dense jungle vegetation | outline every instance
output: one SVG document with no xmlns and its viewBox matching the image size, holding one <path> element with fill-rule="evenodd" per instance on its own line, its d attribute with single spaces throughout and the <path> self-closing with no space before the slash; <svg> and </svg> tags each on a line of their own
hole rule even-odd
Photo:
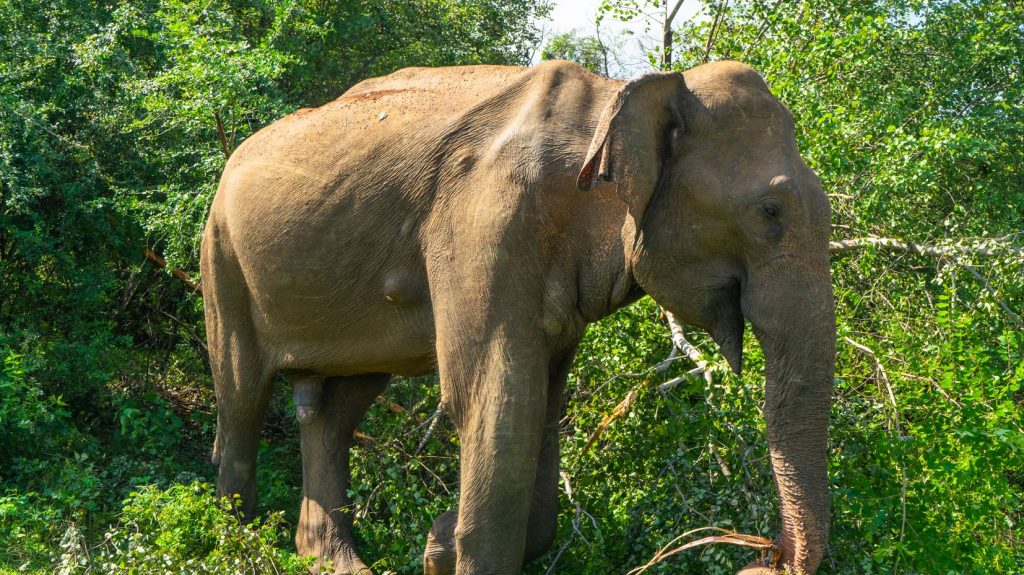
<svg viewBox="0 0 1024 575">
<path fill-rule="evenodd" d="M 246 136 L 296 108 L 324 104 L 361 79 L 407 66 L 482 63 L 528 64 L 536 51 L 571 57 L 595 69 L 607 68 L 608 43 L 584 34 L 542 39 L 546 0 L 0 0 L 0 573 L 305 573 L 292 541 L 301 488 L 297 426 L 283 385 L 271 409 L 260 454 L 261 519 L 244 527 L 217 508 L 209 459 L 215 410 L 206 356 L 201 296 L 187 284 L 198 279 L 199 232 L 226 158 Z M 839 336 L 830 455 L 833 533 L 822 573 L 1024 573 L 1024 167 L 1024 5 L 1006 0 L 736 0 L 705 2 L 698 17 L 671 22 L 671 59 L 660 44 L 649 46 L 652 65 L 684 69 L 704 61 L 731 58 L 754 64 L 796 118 L 801 151 L 823 182 L 833 206 L 833 268 Z M 772 537 L 778 522 L 762 417 L 763 355 L 748 332 L 744 375 L 732 375 L 708 338 L 692 328 L 688 337 L 703 352 L 709 377 L 687 376 L 689 360 L 655 369 L 673 350 L 669 330 L 655 303 L 646 299 L 591 327 L 572 372 L 562 426 L 563 482 L 559 534 L 552 551 L 528 567 L 528 573 L 626 573 L 688 529 L 711 526 Z M 455 505 L 458 437 L 437 407 L 435 379 L 397 379 L 360 428 L 352 488 L 360 547 L 377 572 L 416 573 L 431 519 Z M 719 545 L 680 552 L 647 573 L 730 573 L 757 555 L 749 549 Z M 602 18 L 648 19 L 657 36 L 676 1 L 606 0 Z"/>
</svg>

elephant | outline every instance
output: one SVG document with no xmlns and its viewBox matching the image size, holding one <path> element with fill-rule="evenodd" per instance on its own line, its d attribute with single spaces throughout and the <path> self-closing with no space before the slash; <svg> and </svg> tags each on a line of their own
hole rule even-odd
<svg viewBox="0 0 1024 575">
<path fill-rule="evenodd" d="M 706 329 L 734 370 L 740 370 L 746 321 L 765 352 L 765 428 L 782 517 L 775 563 L 744 566 L 744 573 L 816 572 L 826 549 L 830 525 L 827 448 L 836 334 L 828 250 L 831 211 L 824 189 L 798 153 L 793 117 L 752 67 L 733 61 L 711 62 L 683 72 L 652 72 L 627 82 L 600 77 L 573 63 L 553 60 L 531 67 L 479 66 L 405 69 L 363 81 L 323 107 L 299 110 L 251 135 L 229 158 L 211 207 L 202 242 L 201 265 L 208 342 L 217 406 L 217 429 L 213 452 L 219 494 L 241 496 L 236 512 L 251 518 L 256 510 L 256 454 L 274 378 L 282 375 L 293 387 L 301 437 L 303 497 L 295 544 L 302 554 L 330 560 L 336 573 L 371 573 L 354 546 L 349 496 L 349 454 L 354 428 L 391 377 L 438 373 L 442 405 L 461 439 L 457 508 L 440 516 L 431 530 L 424 558 L 426 575 L 513 574 L 550 547 L 556 534 L 559 474 L 558 426 L 565 382 L 586 326 L 647 294 L 682 322 Z"/>
</svg>

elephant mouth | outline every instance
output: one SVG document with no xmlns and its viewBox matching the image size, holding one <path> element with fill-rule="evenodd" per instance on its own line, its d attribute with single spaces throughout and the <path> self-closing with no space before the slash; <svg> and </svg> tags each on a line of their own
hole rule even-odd
<svg viewBox="0 0 1024 575">
<path fill-rule="evenodd" d="M 744 318 L 742 313 L 741 298 L 742 291 L 740 279 L 734 279 L 725 286 L 719 289 L 717 295 L 708 307 L 708 317 L 712 318 L 706 328 L 712 338 L 719 346 L 722 354 L 737 375 L 741 374 L 743 351 L 742 347 L 744 328 Z"/>
</svg>

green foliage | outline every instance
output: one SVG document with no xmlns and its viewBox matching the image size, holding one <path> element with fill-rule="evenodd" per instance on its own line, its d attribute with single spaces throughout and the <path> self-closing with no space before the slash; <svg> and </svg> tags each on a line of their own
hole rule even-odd
<svg viewBox="0 0 1024 575">
<path fill-rule="evenodd" d="M 12 461 L 30 454 L 36 450 L 58 448 L 67 430 L 69 413 L 60 397 L 46 396 L 37 383 L 28 378 L 20 356 L 10 353 L 4 359 L 0 377 L 0 460 Z"/>
<path fill-rule="evenodd" d="M 369 463 L 355 466 L 350 491 L 357 509 L 356 531 L 363 549 L 375 549 L 374 553 L 366 553 L 366 560 L 376 572 L 422 573 L 422 551 L 426 543 L 426 535 L 435 517 L 456 506 L 458 499 L 458 443 L 453 426 L 442 413 L 422 450 L 418 450 L 435 413 L 440 398 L 436 375 L 423 378 L 396 380 L 388 390 L 389 405 L 378 403 L 371 408 L 362 427 L 372 439 L 362 441 L 353 450 L 352 459 Z"/>
<path fill-rule="evenodd" d="M 61 556 L 56 566 L 57 572 L 68 575 L 98 573 L 115 575 L 196 573 L 233 575 L 239 573 L 268 574 L 307 574 L 309 562 L 278 547 L 289 531 L 280 513 L 273 513 L 242 526 L 232 514 L 230 501 L 218 502 L 209 483 L 192 482 L 173 486 L 165 491 L 148 486 L 132 493 L 125 502 L 119 524 L 108 531 L 98 550 L 87 550 L 84 538 L 74 525 L 69 526 L 61 541 Z"/>
<path fill-rule="evenodd" d="M 549 40 L 542 52 L 541 59 L 546 60 L 554 60 L 559 59 L 573 61 L 596 73 L 608 76 L 608 60 L 607 47 L 595 37 L 581 36 L 574 31 L 556 35 Z"/>
<path fill-rule="evenodd" d="M 755 342 L 748 341 L 747 373 L 742 379 L 733 377 L 723 357 L 713 355 L 710 368 L 715 384 L 710 389 L 702 378 L 684 379 L 683 383 L 661 393 L 655 385 L 684 375 L 693 366 L 683 359 L 672 362 L 662 374 L 654 370 L 669 354 L 671 346 L 668 330 L 655 303 L 647 298 L 590 327 L 569 382 L 569 405 L 563 425 L 563 468 L 573 496 L 564 491 L 556 550 L 527 571 L 539 575 L 555 564 L 555 572 L 577 573 L 624 572 L 647 562 L 656 550 L 684 531 L 707 525 L 772 536 L 777 512 L 761 417 L 757 408 L 763 399 L 763 380 L 757 376 L 764 363 Z M 681 555 L 651 569 L 651 573 L 695 572 L 729 574 L 753 558 L 750 551 L 728 547 L 714 547 Z M 627 414 L 610 425 L 588 452 L 584 450 L 597 426 L 632 390 L 638 393 Z M 711 341 L 702 335 L 693 342 L 710 350 Z M 565 546 L 554 564 L 558 545 Z"/>
<path fill-rule="evenodd" d="M 41 571 L 48 564 L 45 560 L 53 551 L 54 538 L 59 536 L 54 526 L 60 522 L 61 514 L 59 510 L 32 492 L 23 493 L 13 489 L 9 489 L 0 495 L 0 572 L 6 573 L 15 569 L 23 571 L 33 568 Z"/>
</svg>

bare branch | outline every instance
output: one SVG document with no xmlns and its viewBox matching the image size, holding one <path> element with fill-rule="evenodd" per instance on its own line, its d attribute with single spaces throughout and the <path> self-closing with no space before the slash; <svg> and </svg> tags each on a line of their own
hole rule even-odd
<svg viewBox="0 0 1024 575">
<path fill-rule="evenodd" d="M 876 365 L 876 370 L 885 386 L 893 409 L 895 427 L 898 433 L 901 433 L 899 421 L 899 414 L 897 402 L 887 374 L 883 365 L 873 350 L 866 346 L 848 337 L 844 337 L 845 341 L 864 353 L 870 356 Z"/>
<path fill-rule="evenodd" d="M 683 325 L 671 313 L 666 310 L 665 315 L 671 331 L 674 346 L 686 355 L 696 366 L 695 370 L 691 370 L 690 374 L 702 373 L 706 381 L 710 384 L 712 383 L 712 377 L 710 371 L 707 369 L 709 362 L 702 352 L 694 346 L 687 340 Z"/>
<path fill-rule="evenodd" d="M 1019 255 L 1023 249 L 1019 247 L 1008 247 L 1003 250 L 995 250 L 981 246 L 940 246 L 910 242 L 897 239 L 873 237 L 867 237 L 853 238 L 830 242 L 829 247 L 831 253 L 840 253 L 868 247 L 879 247 L 938 257 L 957 255 L 976 255 L 988 257 L 998 255 L 1002 251 Z"/>
<path fill-rule="evenodd" d="M 992 287 L 988 279 L 981 274 L 972 266 L 960 261 L 960 265 L 979 280 L 992 297 L 1006 314 L 1015 324 L 1019 329 L 1024 329 L 1024 322 L 1018 314 L 1011 310 L 1004 300 L 998 297 L 996 290 Z"/>
<path fill-rule="evenodd" d="M 678 353 L 678 349 L 674 345 L 668 357 L 654 366 L 654 371 L 660 375 L 665 373 L 674 361 L 679 359 Z"/>
<path fill-rule="evenodd" d="M 769 563 L 773 566 L 778 563 L 781 553 L 776 549 L 773 541 L 767 538 L 739 533 L 716 527 L 709 526 L 691 530 L 681 534 L 657 551 L 653 557 L 644 565 L 635 568 L 627 573 L 627 575 L 640 575 L 658 563 L 685 550 L 699 546 L 714 543 L 724 543 L 761 549 L 770 559 Z M 722 535 L 704 537 L 695 541 L 691 541 L 673 549 L 669 549 L 683 538 L 698 533 L 708 531 L 716 531 Z"/>
<path fill-rule="evenodd" d="M 670 25 L 673 21 L 684 2 L 684 0 L 678 0 L 677 2 L 669 14 L 666 21 L 666 26 Z"/>
<path fill-rule="evenodd" d="M 970 256 L 993 257 L 1005 254 L 1022 255 L 1022 248 L 1015 246 L 1006 246 L 995 249 L 983 246 L 940 246 L 925 244 L 920 244 L 889 238 L 881 238 L 869 236 L 830 242 L 830 253 L 840 253 L 868 247 L 878 247 L 903 251 L 923 255 L 937 257 L 950 257 L 982 283 L 985 290 L 992 296 L 1003 311 L 1018 328 L 1024 329 L 1024 320 L 1006 304 L 1004 300 L 1000 298 L 989 280 L 968 263 L 961 261 L 955 256 Z"/>
<path fill-rule="evenodd" d="M 416 454 L 420 453 L 425 447 L 434 431 L 441 417 L 443 410 L 442 406 L 439 404 L 433 414 L 428 418 L 429 424 L 423 437 L 415 449 L 413 453 Z"/>
<path fill-rule="evenodd" d="M 714 19 L 705 45 L 703 61 L 708 63 L 711 49 L 714 43 L 716 33 L 719 26 L 724 15 L 725 9 L 727 2 L 723 2 L 719 7 Z"/>
<path fill-rule="evenodd" d="M 220 144 L 221 150 L 225 158 L 229 158 L 231 151 L 228 142 L 223 122 L 219 112 L 215 111 L 213 114 L 215 119 L 219 142 Z"/>
<path fill-rule="evenodd" d="M 174 268 L 170 270 L 171 275 L 183 283 L 194 293 L 202 297 L 202 289 L 198 282 L 193 281 L 190 276 L 179 268 Z M 167 264 L 166 259 L 147 248 L 144 252 L 145 258 L 157 267 L 162 269 L 166 268 Z"/>
<path fill-rule="evenodd" d="M 893 420 L 897 439 L 902 439 L 903 433 L 900 424 L 899 410 L 893 389 L 884 367 L 879 358 L 872 349 L 848 337 L 843 336 L 846 342 L 871 357 L 875 364 L 877 372 L 885 386 L 893 409 Z M 901 496 L 902 516 L 899 540 L 901 544 L 904 539 L 907 517 L 906 497 L 907 487 L 907 477 L 905 467 L 901 459 L 896 461 L 900 470 L 901 480 Z"/>
<path fill-rule="evenodd" d="M 668 12 L 668 4 L 665 5 L 667 15 L 663 24 L 663 42 L 662 65 L 662 69 L 667 70 L 671 69 L 672 63 L 672 49 L 674 41 L 674 34 L 672 28 L 673 21 L 682 5 L 685 0 L 677 0 L 675 6 Z"/>
<path fill-rule="evenodd" d="M 706 373 L 702 367 L 696 367 L 687 372 L 685 376 L 677 377 L 663 383 L 658 386 L 658 391 L 661 393 L 665 393 L 678 385 L 687 381 L 689 377 L 698 375 L 705 374 L 705 378 L 707 377 Z"/>
</svg>

